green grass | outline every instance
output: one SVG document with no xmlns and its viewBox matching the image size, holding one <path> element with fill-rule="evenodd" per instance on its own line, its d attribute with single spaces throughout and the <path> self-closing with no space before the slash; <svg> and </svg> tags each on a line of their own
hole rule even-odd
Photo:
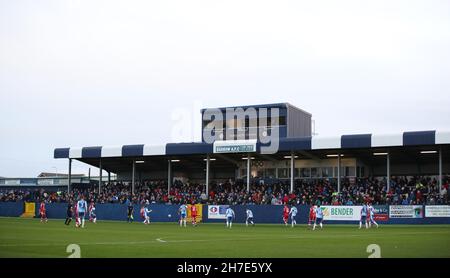
<svg viewBox="0 0 450 278">
<path fill-rule="evenodd" d="M 176 223 L 153 223 L 147 226 L 140 223 L 129 224 L 125 222 L 100 221 L 96 224 L 87 222 L 85 229 L 76 229 L 73 225 L 65 226 L 62 220 L 51 220 L 46 224 L 40 223 L 38 219 L 0 218 L 0 257 L 67 257 L 66 248 L 69 244 L 78 244 L 81 248 L 81 258 L 100 257 L 159 257 L 168 258 L 172 257 L 251 258 L 292 257 L 322 258 L 329 257 L 350 258 L 348 257 L 366 258 L 370 255 L 366 251 L 368 244 L 378 244 L 381 248 L 381 257 L 450 257 L 450 225 L 419 226 L 415 225 L 382 226 L 378 229 L 359 230 L 353 225 L 325 225 L 323 230 L 311 231 L 306 226 L 288 227 L 281 225 L 258 225 L 251 227 L 236 223 L 231 230 L 225 228 L 225 224 L 201 224 L 197 227 L 180 228 Z"/>
</svg>

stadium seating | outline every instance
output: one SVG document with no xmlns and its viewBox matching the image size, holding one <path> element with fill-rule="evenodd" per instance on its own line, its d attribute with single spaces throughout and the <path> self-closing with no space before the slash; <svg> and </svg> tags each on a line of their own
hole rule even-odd
<svg viewBox="0 0 450 278">
<path fill-rule="evenodd" d="M 369 201 L 376 205 L 430 205 L 449 204 L 448 188 L 449 186 L 448 177 L 444 177 L 444 187 L 441 195 L 436 179 L 429 177 L 393 177 L 390 182 L 390 191 L 386 192 L 386 180 L 372 178 L 357 179 L 353 180 L 347 179 L 342 180 L 342 190 L 338 195 L 335 180 L 296 180 L 294 193 L 289 193 L 289 182 L 280 180 L 275 180 L 268 183 L 261 180 L 253 179 L 250 192 L 247 192 L 244 182 L 240 180 L 220 183 L 211 183 L 208 196 L 204 191 L 204 185 L 198 184 L 183 183 L 176 180 L 168 193 L 166 181 L 146 181 L 136 184 L 135 194 L 131 196 L 131 185 L 127 182 L 115 182 L 103 185 L 100 194 L 97 186 L 83 187 L 74 186 L 70 194 L 65 191 L 52 192 L 48 189 L 40 188 L 35 190 L 7 189 L 0 189 L 0 202 L 29 201 L 39 202 L 43 200 L 48 203 L 61 203 L 77 199 L 82 193 L 89 200 L 104 204 L 124 203 L 131 199 L 134 204 L 146 203 L 157 204 L 177 204 L 182 203 L 225 204 L 236 205 L 241 204 L 252 205 L 265 204 L 279 205 L 286 203 L 297 205 L 319 203 L 326 205 L 355 205 Z"/>
</svg>

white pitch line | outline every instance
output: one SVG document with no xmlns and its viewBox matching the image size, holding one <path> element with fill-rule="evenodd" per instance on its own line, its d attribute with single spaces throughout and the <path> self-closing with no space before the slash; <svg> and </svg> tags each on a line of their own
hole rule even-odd
<svg viewBox="0 0 450 278">
<path fill-rule="evenodd" d="M 157 242 L 164 243 L 180 243 L 201 242 L 210 242 L 225 241 L 248 240 L 253 238 L 241 238 L 233 239 L 229 238 L 223 239 L 198 239 L 174 240 L 168 241 L 161 239 L 163 238 L 159 238 L 151 241 L 136 241 L 114 242 L 94 242 L 76 243 L 79 245 L 123 245 L 146 244 L 157 244 Z M 23 244 L 0 244 L 0 247 L 31 247 L 52 246 L 66 246 L 69 244 L 67 243 L 28 243 Z"/>
<path fill-rule="evenodd" d="M 123 245 L 146 244 L 169 243 L 211 242 L 237 241 L 258 240 L 266 240 L 270 238 L 246 237 L 240 237 L 238 238 L 228 238 L 206 239 L 184 239 L 176 240 L 176 239 L 168 241 L 161 238 L 157 238 L 156 240 L 148 241 L 142 241 L 108 242 L 96 242 L 76 243 L 82 245 Z M 69 243 L 32 243 L 26 244 L 0 244 L 0 247 L 34 247 L 57 246 L 67 246 Z M 365 237 L 369 235 L 362 233 L 360 234 L 347 234 L 337 235 L 335 234 L 327 235 L 327 237 L 339 238 L 352 237 Z M 287 239 L 310 239 L 316 234 L 312 232 L 308 234 L 303 234 L 295 236 L 287 236 L 281 237 Z M 411 235 L 434 234 L 442 234 L 447 232 L 417 232 L 405 233 L 396 233 L 395 236 Z"/>
<path fill-rule="evenodd" d="M 71 243 L 28 243 L 30 244 L 24 243 L 26 244 L 0 244 L 0 247 L 29 247 L 60 246 L 66 246 Z M 125 245 L 144 244 L 153 244 L 157 242 L 153 241 L 141 241 L 137 242 L 131 241 L 129 242 L 97 242 L 81 243 L 77 243 L 75 244 L 82 245 Z"/>
</svg>

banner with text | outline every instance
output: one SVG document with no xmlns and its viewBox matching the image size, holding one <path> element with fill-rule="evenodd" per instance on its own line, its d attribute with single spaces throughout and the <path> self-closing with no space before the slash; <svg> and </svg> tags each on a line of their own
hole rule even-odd
<svg viewBox="0 0 450 278">
<path fill-rule="evenodd" d="M 227 205 L 209 205 L 208 208 L 208 219 L 226 219 L 226 210 L 227 210 L 229 206 Z"/>
<path fill-rule="evenodd" d="M 375 213 L 374 214 L 374 220 L 377 221 L 381 221 L 385 222 L 389 220 L 389 206 L 384 206 L 380 205 L 382 206 L 374 206 Z"/>
<path fill-rule="evenodd" d="M 442 205 L 438 206 L 426 206 L 425 209 L 425 217 L 431 217 L 429 218 L 438 217 L 450 217 L 450 206 L 446 205 Z"/>
<path fill-rule="evenodd" d="M 229 141 L 215 141 L 213 145 L 213 152 L 216 153 L 243 153 L 256 152 L 256 147 L 257 141 L 255 140 L 237 140 L 231 141 L 227 140 Z"/>
<path fill-rule="evenodd" d="M 398 206 L 390 206 L 389 209 L 389 217 L 392 218 L 423 218 L 424 216 L 423 206 L 419 205 L 400 205 Z"/>
<path fill-rule="evenodd" d="M 361 212 L 362 206 L 321 206 L 324 216 L 324 220 L 343 221 L 359 221 L 361 217 Z"/>
<path fill-rule="evenodd" d="M 5 185 L 20 185 L 20 180 L 5 180 Z"/>
<path fill-rule="evenodd" d="M 37 182 L 38 185 L 43 185 L 41 186 L 50 185 L 54 185 L 54 180 L 52 179 L 39 179 Z"/>
</svg>

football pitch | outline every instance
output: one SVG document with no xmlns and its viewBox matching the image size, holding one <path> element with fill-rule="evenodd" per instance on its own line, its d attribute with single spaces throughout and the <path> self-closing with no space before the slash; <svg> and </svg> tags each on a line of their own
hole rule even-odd
<svg viewBox="0 0 450 278">
<path fill-rule="evenodd" d="M 253 227 L 238 223 L 234 224 L 232 229 L 227 229 L 224 223 L 216 224 L 200 224 L 196 227 L 189 226 L 181 228 L 175 223 L 152 223 L 148 226 L 138 222 L 130 224 L 125 222 L 99 221 L 96 225 L 87 221 L 85 229 L 75 228 L 73 223 L 69 226 L 64 225 L 64 220 L 49 220 L 47 224 L 40 223 L 38 219 L 0 218 L 0 257 L 5 258 L 30 257 L 34 258 L 45 257 L 63 258 L 71 255 L 66 250 L 68 245 L 75 244 L 80 245 L 80 257 L 85 258 L 126 258 L 130 257 L 149 258 L 153 257 L 166 258 L 337 258 L 366 258 L 370 256 L 366 248 L 373 243 L 380 247 L 381 257 L 420 258 L 450 257 L 450 225 L 432 225 L 428 226 L 412 225 L 381 225 L 379 229 L 360 230 L 354 225 L 325 225 L 323 230 L 311 231 L 304 224 L 293 228 L 282 225 L 268 225 L 260 224 Z"/>
</svg>

